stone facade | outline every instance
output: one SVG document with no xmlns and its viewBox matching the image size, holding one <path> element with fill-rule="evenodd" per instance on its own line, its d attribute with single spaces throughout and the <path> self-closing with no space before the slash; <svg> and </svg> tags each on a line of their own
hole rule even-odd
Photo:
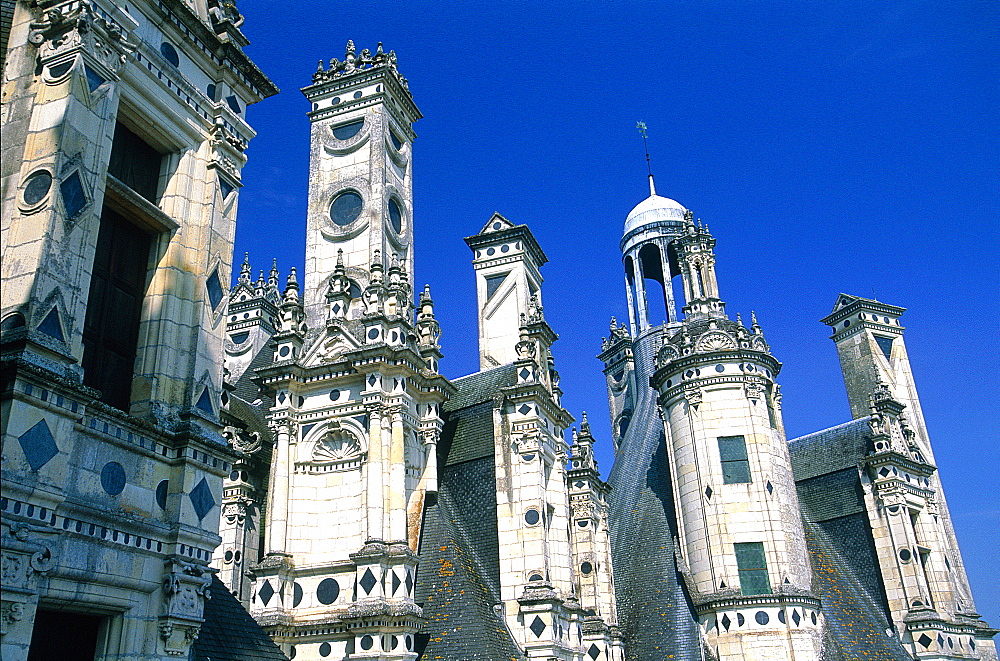
<svg viewBox="0 0 1000 661">
<path fill-rule="evenodd" d="M 187 658 L 207 616 L 215 579 L 208 565 L 218 538 L 222 482 L 235 458 L 221 434 L 219 403 L 222 380 L 224 292 L 228 281 L 243 152 L 254 133 L 243 117 L 244 107 L 278 91 L 241 51 L 247 42 L 239 30 L 240 16 L 227 2 L 166 2 L 43 1 L 3 3 L 6 51 L 3 71 L 2 250 L 3 496 L 2 500 L 2 658 L 62 658 L 69 652 L 126 659 Z M 265 639 L 261 659 L 277 651 Z"/>
</svg>

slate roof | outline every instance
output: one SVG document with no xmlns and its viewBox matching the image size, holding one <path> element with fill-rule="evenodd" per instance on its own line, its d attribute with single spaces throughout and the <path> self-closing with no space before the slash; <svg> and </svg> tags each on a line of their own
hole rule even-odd
<svg viewBox="0 0 1000 661">
<path fill-rule="evenodd" d="M 429 498 L 424 513 L 420 547 L 421 561 L 415 589 L 415 600 L 422 605 L 427 622 L 416 639 L 420 659 L 449 661 L 506 660 L 521 661 L 524 657 L 502 619 L 492 607 L 500 601 L 499 558 L 497 530 L 492 397 L 516 381 L 512 364 L 453 380 L 458 392 L 441 408 L 444 425 L 438 446 L 439 488 L 437 499 Z"/>
<path fill-rule="evenodd" d="M 286 657 L 217 577 L 213 576 L 210 599 L 206 600 L 204 608 L 204 621 L 199 634 L 192 647 L 191 661 L 288 661 Z"/>
<path fill-rule="evenodd" d="M 610 476 L 609 517 L 619 619 L 626 647 L 626 660 L 631 661 L 651 661 L 669 658 L 679 661 L 702 661 L 701 639 L 694 615 L 675 564 L 674 541 L 676 523 L 662 423 L 656 411 L 655 394 L 650 387 L 640 387 L 632 420 L 620 444 Z M 638 340 L 633 346 L 638 384 L 648 383 L 660 339 L 659 335 L 653 334 Z"/>
<path fill-rule="evenodd" d="M 869 453 L 869 438 L 870 432 L 868 424 L 870 417 L 866 416 L 840 425 L 799 437 L 788 442 L 794 478 L 798 481 L 844 469 L 857 467 L 863 457 Z"/>
<path fill-rule="evenodd" d="M 858 659 L 876 661 L 913 661 L 894 633 L 886 631 L 890 626 L 883 611 L 858 580 L 851 563 L 837 551 L 829 536 L 816 524 L 805 521 L 807 547 L 813 564 L 814 589 L 822 602 L 827 632 L 824 649 L 824 661 L 851 661 Z"/>
</svg>

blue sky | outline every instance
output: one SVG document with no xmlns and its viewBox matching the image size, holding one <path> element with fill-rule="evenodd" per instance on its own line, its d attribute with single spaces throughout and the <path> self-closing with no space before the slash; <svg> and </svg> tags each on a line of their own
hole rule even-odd
<svg viewBox="0 0 1000 661">
<path fill-rule="evenodd" d="M 658 193 L 676 199 L 709 224 L 715 236 L 718 278 L 730 315 L 755 311 L 782 369 L 783 412 L 789 438 L 847 421 L 850 416 L 834 346 L 821 319 L 843 291 L 907 307 L 906 341 L 934 448 L 979 610 L 993 626 L 1000 625 L 1000 579 L 993 560 L 1000 544 L 998 334 L 998 145 L 1000 6 L 992 2 L 641 2 L 589 3 L 299 2 L 278 11 L 274 2 L 240 1 L 251 56 L 283 92 L 247 110 L 258 136 L 251 143 L 239 208 L 236 254 L 249 251 L 255 268 L 266 268 L 275 256 L 282 274 L 303 263 L 308 156 L 308 105 L 297 89 L 308 84 L 319 59 L 343 58 L 347 38 L 363 48 L 394 50 L 421 112 L 413 154 L 416 287 L 430 283 L 444 334 L 442 372 L 453 378 L 477 370 L 474 278 L 464 237 L 476 233 L 494 211 L 530 226 L 551 261 L 543 269 L 546 318 L 561 338 L 554 348 L 569 411 L 587 410 L 599 443 L 603 474 L 612 466 L 606 392 L 597 355 L 611 315 L 626 318 L 619 243 L 626 214 L 647 195 L 642 141 L 634 124 L 646 121 Z"/>
</svg>

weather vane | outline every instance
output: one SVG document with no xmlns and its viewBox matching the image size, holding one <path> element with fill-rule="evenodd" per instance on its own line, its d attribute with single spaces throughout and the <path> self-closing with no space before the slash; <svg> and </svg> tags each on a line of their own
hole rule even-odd
<svg viewBox="0 0 1000 661">
<path fill-rule="evenodd" d="M 647 132 L 646 134 L 647 126 L 643 121 L 639 121 L 636 126 L 636 127 L 642 135 L 644 143 L 645 154 L 646 156 L 648 174 L 652 177 L 650 158 L 648 149 L 647 138 Z"/>
</svg>

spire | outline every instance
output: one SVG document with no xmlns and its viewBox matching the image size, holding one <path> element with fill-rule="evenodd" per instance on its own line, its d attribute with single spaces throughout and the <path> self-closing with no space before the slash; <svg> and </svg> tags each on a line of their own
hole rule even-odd
<svg viewBox="0 0 1000 661">
<path fill-rule="evenodd" d="M 272 266 L 269 273 L 268 284 L 269 288 L 277 290 L 278 282 L 279 272 L 277 268 L 276 261 L 275 257 L 272 262 Z"/>
<path fill-rule="evenodd" d="M 251 281 L 251 269 L 248 252 L 246 252 L 243 263 L 242 264 L 238 281 L 241 283 L 249 285 Z"/>
<path fill-rule="evenodd" d="M 647 165 L 648 178 L 650 193 L 651 197 L 656 195 L 654 180 L 651 170 L 651 162 L 648 147 L 646 129 L 647 128 L 644 122 L 640 121 L 635 125 L 642 135 L 644 144 L 645 154 Z"/>
<path fill-rule="evenodd" d="M 299 287 L 296 275 L 296 268 L 292 266 L 286 281 L 286 286 L 284 294 L 284 302 L 297 302 L 299 297 Z"/>
</svg>

